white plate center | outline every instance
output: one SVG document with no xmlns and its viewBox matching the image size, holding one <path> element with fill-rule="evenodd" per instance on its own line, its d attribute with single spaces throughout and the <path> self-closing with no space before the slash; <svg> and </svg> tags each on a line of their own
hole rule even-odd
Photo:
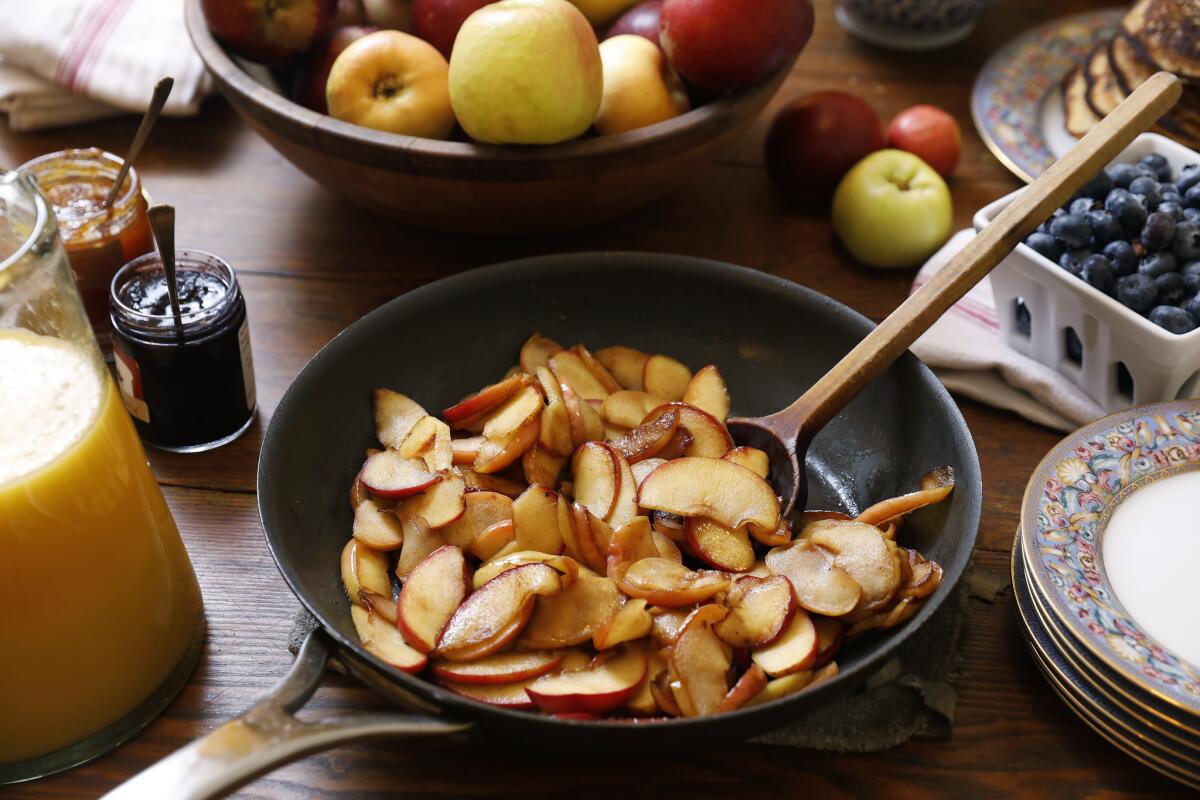
<svg viewBox="0 0 1200 800">
<path fill-rule="evenodd" d="M 1102 543 L 1105 571 L 1115 593 L 1124 607 L 1146 632 L 1173 653 L 1194 665 L 1200 665 L 1200 623 L 1195 612 L 1197 587 L 1200 583 L 1200 471 L 1179 474 L 1150 484 L 1131 493 L 1115 510 L 1103 534 Z"/>
</svg>

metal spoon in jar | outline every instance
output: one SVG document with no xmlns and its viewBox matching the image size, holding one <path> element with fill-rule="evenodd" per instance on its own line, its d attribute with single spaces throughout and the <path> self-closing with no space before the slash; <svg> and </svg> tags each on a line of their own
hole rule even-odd
<svg viewBox="0 0 1200 800">
<path fill-rule="evenodd" d="M 174 227 L 175 223 L 175 209 L 171 205 L 160 204 L 150 207 L 147 212 L 152 233 L 166 276 L 167 289 L 177 332 L 182 330 L 182 317 L 178 297 L 178 289 L 176 276 Z"/>
<path fill-rule="evenodd" d="M 104 208 L 111 210 L 132 165 L 138 156 L 145 142 L 158 119 L 173 87 L 173 77 L 164 77 L 157 82 L 151 99 L 112 187 L 104 201 Z"/>
</svg>

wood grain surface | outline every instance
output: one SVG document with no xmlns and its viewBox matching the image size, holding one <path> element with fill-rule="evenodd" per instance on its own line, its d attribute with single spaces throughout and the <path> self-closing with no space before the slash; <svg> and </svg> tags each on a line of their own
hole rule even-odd
<svg viewBox="0 0 1200 800">
<path fill-rule="evenodd" d="M 957 116 L 964 133 L 964 157 L 951 181 L 957 227 L 967 227 L 974 210 L 1019 186 L 976 137 L 968 109 L 970 87 L 984 58 L 1013 35 L 1041 21 L 1091 8 L 1090 0 L 997 0 L 965 42 L 934 54 L 900 54 L 869 48 L 846 36 L 833 19 L 831 1 L 817 2 L 816 33 L 769 109 L 718 163 L 693 177 L 686 187 L 625 219 L 583 232 L 524 241 L 491 242 L 413 232 L 344 204 L 288 164 L 218 99 L 208 102 L 197 120 L 161 120 L 138 165 L 149 192 L 178 209 L 178 243 L 215 251 L 238 268 L 248 302 L 261 411 L 249 434 L 230 446 L 194 457 L 153 453 L 152 461 L 183 534 L 203 587 L 209 627 L 206 647 L 188 687 L 159 720 L 118 750 L 64 774 L 0 790 L 3 798 L 92 798 L 250 705 L 289 667 L 285 638 L 298 603 L 279 575 L 262 539 L 253 492 L 257 453 L 264 424 L 294 375 L 323 344 L 364 313 L 416 286 L 476 266 L 535 254 L 596 249 L 676 252 L 730 261 L 791 278 L 880 320 L 906 297 L 912 272 L 875 272 L 856 265 L 833 241 L 826 214 L 792 210 L 769 190 L 760 151 L 771 112 L 789 98 L 821 88 L 847 89 L 865 97 L 884 118 L 918 101 L 938 104 Z M 1025 648 L 1010 596 L 991 605 L 976 603 L 963 641 L 957 720 L 950 740 L 917 740 L 878 755 L 840 755 L 747 744 L 680 753 L 553 755 L 454 742 L 354 745 L 310 757 L 255 782 L 236 795 L 244 798 L 663 797 L 778 798 L 1080 797 L 1110 798 L 1180 796 L 1183 790 L 1108 745 L 1067 709 L 1044 682 Z M 1026 478 L 1059 434 L 969 401 L 959 401 L 978 445 L 984 477 L 984 509 L 976 561 L 992 571 L 1005 572 Z M 137 126 L 135 117 L 25 136 L 0 131 L 0 165 L 14 166 L 38 154 L 66 147 L 94 145 L 122 153 Z M 301 716 L 309 718 L 377 707 L 382 701 L 350 680 L 330 676 Z"/>
</svg>

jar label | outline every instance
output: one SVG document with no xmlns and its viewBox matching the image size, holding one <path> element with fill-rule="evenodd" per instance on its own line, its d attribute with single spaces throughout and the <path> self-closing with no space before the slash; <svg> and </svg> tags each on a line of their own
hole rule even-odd
<svg viewBox="0 0 1200 800">
<path fill-rule="evenodd" d="M 119 389 L 124 404 L 131 416 L 147 424 L 151 421 L 148 406 L 144 399 L 142 380 L 139 366 L 135 359 L 118 346 L 114 336 L 113 345 L 113 351 Z"/>
<path fill-rule="evenodd" d="M 238 333 L 238 338 L 246 403 L 247 409 L 254 409 L 256 401 L 256 390 L 248 323 L 248 319 L 244 319 Z"/>
</svg>

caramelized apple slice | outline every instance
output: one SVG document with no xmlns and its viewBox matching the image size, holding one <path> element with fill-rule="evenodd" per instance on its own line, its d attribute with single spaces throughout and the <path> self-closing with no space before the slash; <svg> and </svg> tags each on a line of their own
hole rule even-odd
<svg viewBox="0 0 1200 800">
<path fill-rule="evenodd" d="M 944 499 L 954 488 L 954 471 L 948 466 L 943 466 L 930 472 L 923 476 L 918 491 L 885 500 L 870 506 L 857 517 L 856 521 L 878 526 L 899 518 L 921 507 L 937 503 Z"/>
<path fill-rule="evenodd" d="M 550 554 L 529 550 L 525 551 L 515 551 L 497 556 L 481 565 L 475 572 L 473 578 L 473 587 L 477 589 L 504 571 L 526 564 L 538 563 L 550 566 L 560 573 L 562 583 L 564 588 L 570 585 L 582 571 L 590 575 L 595 575 L 591 571 L 581 567 L 575 560 L 567 556 Z"/>
<path fill-rule="evenodd" d="M 357 605 L 363 604 L 362 597 L 363 591 L 380 595 L 385 595 L 390 598 L 392 593 L 391 582 L 388 576 L 388 560 L 384 554 L 363 544 L 352 537 L 343 549 L 341 559 L 341 574 L 344 588 L 350 601 Z"/>
<path fill-rule="evenodd" d="M 816 669 L 825 665 L 833 659 L 845 638 L 845 625 L 838 619 L 816 615 L 811 616 L 818 638 L 818 647 L 816 656 L 812 667 Z"/>
<path fill-rule="evenodd" d="M 717 569 L 738 573 L 745 572 L 754 566 L 756 558 L 746 530 L 729 528 L 713 520 L 702 517 L 688 519 L 685 527 L 687 544 L 695 555 L 707 564 Z"/>
<path fill-rule="evenodd" d="M 453 465 L 454 454 L 449 426 L 435 417 L 426 416 L 416 423 L 399 447 L 398 452 L 401 457 L 411 459 L 421 458 L 432 472 L 447 469 Z"/>
<path fill-rule="evenodd" d="M 550 401 L 543 411 L 540 420 L 538 445 L 551 454 L 558 456 L 566 457 L 570 455 L 574 446 L 574 440 L 566 405 L 562 400 Z"/>
<path fill-rule="evenodd" d="M 697 606 L 688 614 L 678 632 L 676 640 L 694 626 L 701 626 L 710 627 L 724 619 L 730 613 L 724 605 L 717 603 L 705 603 Z"/>
<path fill-rule="evenodd" d="M 582 562 L 591 569 L 600 572 L 606 572 L 606 557 L 612 532 L 610 527 L 580 504 L 576 502 L 571 508 L 571 520 L 575 538 L 574 541 L 582 558 Z"/>
<path fill-rule="evenodd" d="M 519 360 L 520 368 L 529 375 L 536 375 L 539 368 L 544 368 L 548 366 L 549 358 L 564 349 L 558 343 L 535 332 L 523 345 L 520 352 Z"/>
<path fill-rule="evenodd" d="M 351 606 L 351 615 L 357 633 L 364 648 L 391 666 L 406 673 L 414 674 L 419 672 L 425 667 L 427 660 L 426 656 L 408 645 L 394 625 L 358 606 Z"/>
<path fill-rule="evenodd" d="M 559 386 L 566 409 L 574 445 L 578 446 L 588 441 L 604 439 L 604 423 L 598 412 L 589 402 L 580 398 L 568 384 L 560 384 Z"/>
<path fill-rule="evenodd" d="M 683 364 L 677 360 L 661 354 L 649 356 L 644 365 L 642 379 L 644 391 L 671 401 L 681 400 L 692 377 L 691 371 Z"/>
<path fill-rule="evenodd" d="M 645 599 L 653 605 L 671 607 L 690 605 L 703 601 L 729 588 L 729 577 L 717 572 L 695 572 L 676 562 L 662 558 L 647 558 L 628 564 L 618 565 L 614 572 L 614 579 L 618 587 L 628 596 Z"/>
<path fill-rule="evenodd" d="M 441 659 L 452 661 L 471 661 L 490 654 L 502 648 L 519 635 L 532 615 L 535 597 L 553 595 L 561 590 L 561 582 L 557 571 L 544 564 L 528 564 L 505 571 L 473 593 L 459 606 L 446 625 L 439 640 L 436 653 Z"/>
<path fill-rule="evenodd" d="M 520 389 L 529 387 L 530 379 L 527 375 L 510 375 L 498 382 L 487 387 L 444 410 L 442 415 L 452 429 L 462 429 L 467 421 L 499 407 Z"/>
<path fill-rule="evenodd" d="M 749 525 L 773 532 L 780 524 L 779 501 L 769 483 L 749 470 L 734 463 L 714 458 L 687 457 L 667 462 L 647 476 L 639 489 L 637 501 L 642 508 L 664 511 L 684 517 L 708 517 L 734 530 Z"/>
<path fill-rule="evenodd" d="M 576 353 L 571 351 L 562 351 L 549 358 L 549 367 L 563 389 L 565 395 L 568 387 L 582 400 L 596 399 L 603 400 L 609 393 L 602 383 L 595 377 Z"/>
<path fill-rule="evenodd" d="M 571 350 L 580 360 L 587 369 L 608 394 L 622 390 L 621 386 L 605 366 L 598 362 L 590 351 L 581 343 L 575 345 Z"/>
<path fill-rule="evenodd" d="M 768 681 L 760 692 L 743 705 L 746 707 L 754 706 L 794 694 L 808 687 L 813 679 L 813 672 L 809 669 Z"/>
<path fill-rule="evenodd" d="M 898 625 L 912 617 L 921 607 L 924 600 L 908 597 L 889 604 L 881 610 L 854 622 L 846 631 L 846 637 L 853 637 L 872 630 L 890 628 Z"/>
<path fill-rule="evenodd" d="M 715 365 L 707 365 L 696 372 L 687 385 L 682 395 L 682 401 L 709 414 L 720 423 L 725 424 L 730 408 L 730 400 L 725 381 Z"/>
<path fill-rule="evenodd" d="M 563 662 L 565 651 L 541 651 L 496 653 L 474 661 L 466 662 L 436 662 L 431 665 L 431 674 L 438 679 L 462 684 L 483 685 L 504 684 L 531 680 L 554 670 Z"/>
<path fill-rule="evenodd" d="M 679 420 L 679 411 L 670 409 L 647 422 L 639 425 L 612 442 L 612 446 L 632 464 L 657 456 L 670 444 L 678 428 Z"/>
<path fill-rule="evenodd" d="M 652 619 L 651 637 L 660 647 L 667 648 L 672 646 L 694 610 L 688 607 L 670 608 L 652 607 L 650 611 Z"/>
<path fill-rule="evenodd" d="M 516 481 L 503 475 L 479 473 L 471 469 L 461 469 L 460 473 L 465 483 L 465 488 L 467 492 L 487 491 L 502 494 L 514 500 L 527 488 L 527 484 Z"/>
<path fill-rule="evenodd" d="M 659 466 L 666 463 L 666 459 L 658 458 L 646 458 L 648 459 L 630 463 L 632 474 L 634 478 L 635 484 L 639 488 L 647 475 Z"/>
<path fill-rule="evenodd" d="M 562 553 L 563 543 L 558 527 L 557 512 L 558 495 L 555 491 L 544 486 L 535 484 L 527 488 L 512 504 L 511 511 L 514 528 L 516 545 L 519 550 L 535 550 L 550 554 Z"/>
<path fill-rule="evenodd" d="M 532 683 L 526 690 L 530 697 L 541 710 L 553 713 L 586 712 L 600 714 L 621 706 L 631 698 L 646 677 L 647 657 L 640 648 L 626 647 L 606 658 L 597 660 L 586 669 L 543 676 Z"/>
<path fill-rule="evenodd" d="M 641 424 L 650 412 L 665 402 L 663 398 L 656 397 L 645 392 L 630 390 L 622 390 L 610 394 L 604 401 L 601 408 L 601 413 L 606 422 L 624 428 L 634 428 Z"/>
<path fill-rule="evenodd" d="M 740 578 L 729 593 L 725 601 L 730 613 L 714 625 L 713 632 L 730 646 L 741 648 L 755 648 L 771 644 L 787 629 L 796 608 L 795 598 L 790 583 L 782 576 L 774 576 L 766 579 Z"/>
<path fill-rule="evenodd" d="M 862 596 L 862 588 L 847 571 L 835 564 L 833 554 L 809 540 L 803 539 L 770 551 L 765 558 L 766 565 L 775 574 L 785 576 L 793 586 L 799 605 L 811 612 L 831 616 L 841 616 L 850 612 L 856 607 Z"/>
<path fill-rule="evenodd" d="M 943 569 L 937 562 L 925 559 L 920 553 L 911 549 L 899 548 L 902 582 L 897 591 L 897 598 L 911 597 L 920 599 L 928 596 L 939 586 L 943 575 Z"/>
<path fill-rule="evenodd" d="M 679 683 L 679 688 L 673 694 L 685 716 L 704 716 L 718 712 L 728 690 L 727 675 L 732 663 L 728 647 L 713 634 L 708 625 L 690 626 L 681 633 L 673 647 L 669 662 L 671 674 Z"/>
<path fill-rule="evenodd" d="M 642 717 L 651 717 L 663 713 L 659 706 L 652 690 L 653 679 L 658 673 L 666 670 L 667 664 L 664 656 L 656 649 L 650 649 L 642 648 L 646 650 L 647 660 L 647 676 L 634 694 L 624 705 L 625 710 Z"/>
<path fill-rule="evenodd" d="M 616 346 L 598 349 L 595 354 L 596 360 L 605 367 L 624 388 L 632 390 L 641 390 L 643 386 L 643 374 L 645 365 L 650 356 L 643 352 L 632 348 L 621 346 Z"/>
<path fill-rule="evenodd" d="M 886 539 L 878 528 L 872 525 L 859 522 L 843 522 L 814 532 L 809 540 L 833 553 L 834 564 L 847 572 L 862 588 L 862 596 L 855 611 L 863 612 L 876 610 L 891 599 L 900 583 L 899 559 L 894 556 L 895 545 Z"/>
<path fill-rule="evenodd" d="M 395 575 L 403 581 L 419 563 L 431 553 L 446 543 L 440 534 L 432 529 L 424 519 L 418 515 L 404 512 L 402 508 L 399 516 L 404 532 L 404 542 L 395 569 Z"/>
<path fill-rule="evenodd" d="M 567 462 L 567 458 L 553 455 L 536 444 L 524 452 L 521 458 L 521 465 L 526 481 L 530 484 L 539 484 L 545 486 L 554 486 L 558 484 L 558 478 Z"/>
<path fill-rule="evenodd" d="M 513 501 L 505 495 L 496 492 L 478 491 L 464 494 L 462 498 L 464 510 L 461 516 L 439 530 L 446 543 L 464 549 L 470 549 L 477 538 L 490 528 L 502 522 L 511 522 L 513 515 Z"/>
<path fill-rule="evenodd" d="M 766 480 L 769 474 L 769 459 L 765 452 L 756 448 L 744 446 L 739 446 L 732 449 L 722 456 L 722 459 L 731 461 L 745 467 Z"/>
<path fill-rule="evenodd" d="M 360 473 L 360 479 L 370 492 L 385 497 L 399 498 L 422 492 L 440 479 L 438 474 L 430 471 L 424 461 L 417 459 L 408 459 L 401 457 L 395 450 L 384 450 L 367 458 Z"/>
<path fill-rule="evenodd" d="M 757 664 L 753 664 L 743 674 L 722 700 L 717 710 L 722 713 L 735 710 L 744 706 L 760 694 L 767 687 L 768 681 L 766 673 Z"/>
<path fill-rule="evenodd" d="M 433 529 L 439 529 L 449 525 L 462 516 L 465 511 L 465 480 L 456 471 L 446 470 L 439 474 L 440 480 L 420 494 L 405 501 L 402 513 L 420 515 Z"/>
<path fill-rule="evenodd" d="M 539 599 L 531 621 L 522 634 L 518 644 L 523 647 L 534 649 L 556 649 L 588 641 L 600 627 L 608 623 L 620 610 L 623 598 L 610 578 L 580 573 L 579 577 L 557 594 Z"/>
<path fill-rule="evenodd" d="M 489 527 L 479 534 L 470 547 L 470 553 L 484 562 L 497 556 L 514 544 L 515 535 L 513 521 L 509 519 L 497 523 Z"/>
<path fill-rule="evenodd" d="M 633 641 L 649 635 L 652 625 L 652 618 L 646 610 L 647 603 L 644 599 L 636 598 L 626 601 L 610 621 L 596 629 L 592 636 L 593 646 L 598 650 L 609 649 L 623 643 Z"/>
<path fill-rule="evenodd" d="M 674 542 L 686 542 L 686 518 L 661 511 L 650 511 L 652 529 Z"/>
<path fill-rule="evenodd" d="M 613 532 L 609 540 L 607 564 L 607 572 L 611 575 L 616 566 L 622 563 L 630 563 L 641 559 L 660 556 L 648 518 L 643 516 L 637 516 Z"/>
<path fill-rule="evenodd" d="M 528 449 L 536 443 L 540 430 L 540 415 L 543 408 L 542 395 L 536 387 L 526 385 L 488 416 L 483 428 L 484 442 L 473 466 L 474 470 L 481 473 L 492 473 L 500 471 L 516 461 Z"/>
<path fill-rule="evenodd" d="M 403 542 L 403 530 L 400 522 L 392 512 L 383 510 L 371 499 L 365 499 L 354 509 L 353 538 L 378 551 L 388 551 L 400 548 Z"/>
<path fill-rule="evenodd" d="M 584 444 L 576 450 L 572 460 L 572 474 L 574 482 L 575 500 L 598 517 L 604 518 L 612 511 L 621 487 L 622 475 L 615 450 L 607 443 L 592 441 Z"/>
<path fill-rule="evenodd" d="M 656 530 L 652 530 L 652 535 L 654 543 L 660 557 L 682 564 L 682 554 L 680 550 L 673 540 L 665 536 Z"/>
<path fill-rule="evenodd" d="M 398 448 L 412 429 L 427 413 L 420 405 L 403 394 L 388 389 L 380 388 L 374 391 L 373 396 L 374 415 L 377 439 L 387 448 Z"/>
<path fill-rule="evenodd" d="M 654 409 L 643 420 L 643 424 L 652 420 L 673 409 L 679 414 L 679 428 L 687 434 L 688 438 L 678 441 L 681 448 L 679 455 L 672 454 L 670 444 L 659 455 L 669 459 L 681 456 L 721 458 L 734 447 L 733 440 L 725 426 L 706 412 L 681 402 L 671 402 Z"/>
<path fill-rule="evenodd" d="M 797 609 L 788 625 L 779 637 L 768 645 L 757 648 L 752 652 L 752 660 L 774 678 L 811 668 L 815 661 L 818 651 L 818 639 L 816 630 L 808 614 L 802 609 Z"/>
<path fill-rule="evenodd" d="M 404 583 L 398 598 L 397 624 L 401 633 L 410 646 L 422 653 L 429 653 L 436 645 L 443 629 L 450 618 L 467 596 L 469 584 L 467 565 L 460 548 L 447 545 L 434 551 L 417 565 Z"/>
<path fill-rule="evenodd" d="M 451 440 L 452 462 L 454 466 L 465 466 L 474 463 L 484 442 L 484 438 L 480 435 Z"/>
<path fill-rule="evenodd" d="M 619 528 L 635 518 L 639 513 L 639 508 L 637 502 L 637 486 L 630 465 L 623 455 L 610 445 L 604 444 L 611 449 L 620 477 L 618 493 L 608 514 L 604 517 L 604 521 L 613 528 Z"/>
</svg>

